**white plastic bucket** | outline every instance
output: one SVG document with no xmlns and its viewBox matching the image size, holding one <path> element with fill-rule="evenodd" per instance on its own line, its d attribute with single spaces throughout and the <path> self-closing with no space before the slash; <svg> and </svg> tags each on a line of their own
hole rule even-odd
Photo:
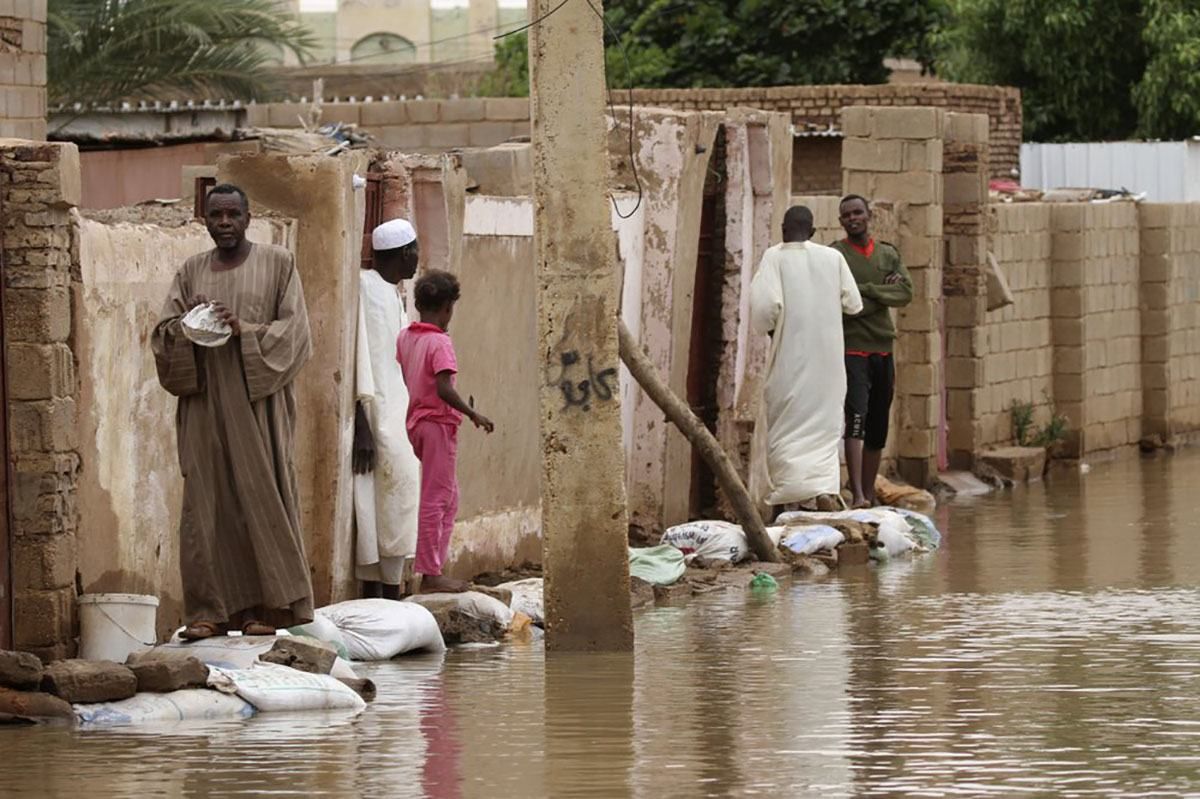
<svg viewBox="0 0 1200 799">
<path fill-rule="evenodd" d="M 86 660 L 103 660 L 124 663 L 129 654 L 156 644 L 156 615 L 159 599 L 149 595 L 111 593 L 107 594 L 83 594 L 78 599 L 80 618 L 80 658 Z"/>
</svg>

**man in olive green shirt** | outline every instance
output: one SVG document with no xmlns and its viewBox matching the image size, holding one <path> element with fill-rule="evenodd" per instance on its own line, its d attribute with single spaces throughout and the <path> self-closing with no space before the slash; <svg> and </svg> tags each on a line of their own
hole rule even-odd
<svg viewBox="0 0 1200 799">
<path fill-rule="evenodd" d="M 864 308 L 859 314 L 843 317 L 847 385 L 845 433 L 846 456 L 852 495 L 851 507 L 870 507 L 876 504 L 875 483 L 888 434 L 890 410 L 895 380 L 893 348 L 896 335 L 890 309 L 907 305 L 912 299 L 912 282 L 895 247 L 885 242 L 876 242 L 870 235 L 871 212 L 868 201 L 859 195 L 847 195 L 839 205 L 839 220 L 847 237 L 833 245 L 846 259 L 857 283 Z"/>
</svg>

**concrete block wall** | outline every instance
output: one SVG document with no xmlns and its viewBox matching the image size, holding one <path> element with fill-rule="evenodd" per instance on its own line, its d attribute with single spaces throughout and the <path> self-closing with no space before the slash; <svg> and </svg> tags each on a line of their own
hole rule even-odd
<svg viewBox="0 0 1200 799">
<path fill-rule="evenodd" d="M 895 205 L 898 238 L 894 241 L 914 282 L 914 299 L 896 314 L 897 324 L 896 444 L 897 472 L 911 483 L 926 485 L 939 469 L 943 385 L 942 302 L 943 260 L 942 229 L 943 203 L 942 156 L 946 133 L 946 112 L 938 108 L 907 108 L 858 106 L 842 110 L 844 190 L 878 201 L 889 201 Z"/>
<path fill-rule="evenodd" d="M 1141 267 L 1143 418 L 1143 435 L 1157 435 L 1168 439 L 1179 433 L 1200 429 L 1200 264 L 1200 204 L 1144 204 L 1139 206 Z"/>
<path fill-rule="evenodd" d="M 29 140 L 44 140 L 46 136 L 46 30 L 47 0 L 0 0 L 0 137 Z"/>
<path fill-rule="evenodd" d="M 494 146 L 513 139 L 530 136 L 530 109 L 528 98 L 467 98 L 463 99 L 331 102 L 323 104 L 321 122 L 339 122 L 356 125 L 376 137 L 376 145 L 382 148 L 415 153 L 435 153 L 457 148 Z M 304 103 L 272 103 L 248 106 L 246 124 L 253 127 L 299 128 L 310 107 Z"/>
<path fill-rule="evenodd" d="M 0 236 L 5 283 L 4 330 L 9 398 L 6 410 L 10 457 L 14 624 L 14 645 L 49 660 L 70 655 L 74 650 L 78 512 L 76 502 L 80 457 L 76 422 L 78 386 L 71 333 L 72 236 L 70 211 L 80 202 L 79 155 L 75 145 L 8 141 L 0 142 Z"/>
<path fill-rule="evenodd" d="M 987 243 L 1014 295 L 1013 305 L 979 315 L 973 338 L 977 348 L 969 353 L 952 345 L 950 370 L 969 369 L 980 382 L 973 409 L 974 435 L 972 454 L 1014 442 L 1011 411 L 1014 402 L 1033 404 L 1036 424 L 1043 425 L 1048 420 L 1054 396 L 1054 368 L 1050 288 L 1052 243 L 1051 206 L 1044 204 L 995 204 L 989 208 L 991 234 Z M 955 436 L 956 409 L 951 398 L 951 437 Z"/>
</svg>

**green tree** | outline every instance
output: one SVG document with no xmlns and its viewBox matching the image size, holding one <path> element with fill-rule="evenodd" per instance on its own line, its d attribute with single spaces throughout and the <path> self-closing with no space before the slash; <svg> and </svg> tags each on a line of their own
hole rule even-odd
<svg viewBox="0 0 1200 799">
<path fill-rule="evenodd" d="M 1137 135 L 1152 138 L 1175 138 L 1200 134 L 1200 8 L 1194 0 L 953 0 L 949 23 L 934 39 L 939 50 L 938 71 L 953 80 L 1011 85 L 1022 89 L 1026 139 L 1041 141 L 1125 139 Z"/>
<path fill-rule="evenodd" d="M 48 91 L 51 103 L 109 103 L 129 99 L 217 96 L 256 100 L 268 90 L 271 50 L 288 49 L 304 59 L 317 40 L 300 21 L 282 12 L 277 0 L 50 0 L 48 11 Z"/>
<path fill-rule="evenodd" d="M 700 87 L 763 86 L 815 83 L 880 83 L 888 78 L 883 56 L 911 56 L 931 65 L 933 58 L 933 34 L 945 11 L 945 0 L 819 0 L 803 3 L 785 0 L 607 0 L 605 10 L 609 26 L 606 57 L 609 82 L 613 87 Z M 496 47 L 497 68 L 480 89 L 485 94 L 526 94 L 528 81 L 527 40 L 523 34 L 502 39 Z"/>
</svg>

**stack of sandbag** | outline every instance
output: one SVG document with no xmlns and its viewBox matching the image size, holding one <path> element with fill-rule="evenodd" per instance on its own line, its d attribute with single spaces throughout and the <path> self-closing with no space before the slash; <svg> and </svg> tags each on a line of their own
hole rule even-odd
<svg viewBox="0 0 1200 799">
<path fill-rule="evenodd" d="M 865 543 L 869 548 L 871 557 L 877 560 L 885 560 L 910 552 L 927 552 L 940 546 L 941 535 L 930 518 L 909 509 L 876 507 L 871 509 L 830 512 L 797 511 L 781 514 L 776 522 L 788 527 L 780 545 L 786 553 L 805 556 L 824 551 L 830 552 L 843 545 Z"/>
<path fill-rule="evenodd" d="M 419 605 L 431 612 L 446 644 L 493 643 L 505 637 L 513 626 L 515 614 L 513 609 L 500 600 L 477 591 L 467 591 L 459 593 L 442 593 L 418 594 L 408 598 L 403 604 Z M 522 614 L 521 620 L 526 624 L 528 618 Z"/>
</svg>

